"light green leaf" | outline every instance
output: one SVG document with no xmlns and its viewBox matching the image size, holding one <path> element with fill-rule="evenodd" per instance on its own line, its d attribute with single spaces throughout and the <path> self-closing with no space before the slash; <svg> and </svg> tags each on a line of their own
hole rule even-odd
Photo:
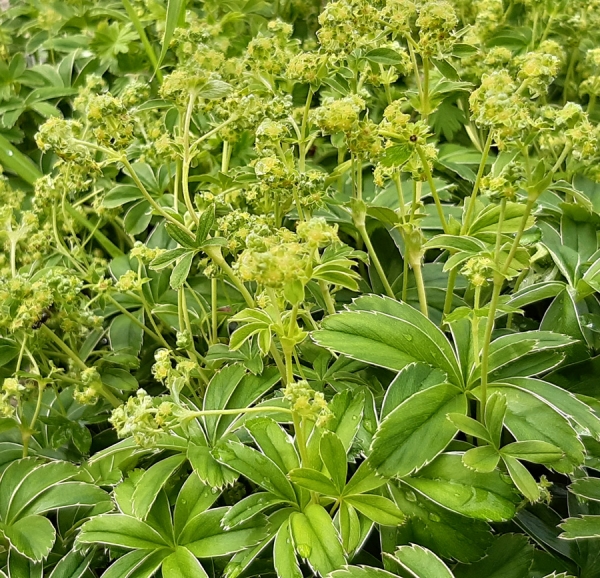
<svg viewBox="0 0 600 578">
<path fill-rule="evenodd" d="M 243 475 L 266 490 L 287 501 L 296 503 L 296 495 L 289 481 L 284 474 L 271 459 L 254 449 L 237 442 L 229 441 L 223 446 L 219 448 L 217 457 L 220 462 Z"/>
<path fill-rule="evenodd" d="M 80 552 L 72 550 L 57 563 L 49 577 L 50 578 L 81 578 L 86 572 L 93 558 L 93 554 L 89 554 L 85 556 Z"/>
<path fill-rule="evenodd" d="M 300 463 L 299 458 L 290 435 L 276 422 L 272 419 L 267 417 L 261 417 L 246 421 L 245 426 L 256 443 L 265 455 L 275 462 L 278 467 L 286 474 L 291 470 L 299 467 Z"/>
<path fill-rule="evenodd" d="M 333 482 L 339 493 L 341 493 L 346 485 L 347 469 L 347 464 L 346 451 L 339 437 L 334 432 L 325 431 L 322 435 L 320 443 L 320 455 L 330 475 Z"/>
<path fill-rule="evenodd" d="M 396 575 L 381 569 L 367 566 L 347 566 L 330 574 L 328 578 L 395 578 Z"/>
<path fill-rule="evenodd" d="M 336 497 L 340 495 L 341 491 L 326 475 L 316 470 L 308 468 L 300 468 L 290 471 L 288 475 L 292 482 L 306 489 L 313 491 L 329 496 Z"/>
<path fill-rule="evenodd" d="M 323 576 L 345 565 L 346 561 L 338 534 L 329 515 L 321 505 L 311 504 L 305 508 L 303 513 L 292 514 L 290 521 L 291 532 L 296 550 L 301 557 L 305 558 L 313 570 Z"/>
<path fill-rule="evenodd" d="M 450 442 L 457 433 L 457 429 L 446 417 L 448 413 L 467 413 L 467 399 L 461 391 L 451 385 L 443 384 L 419 392 L 402 403 L 384 419 L 373 439 L 369 460 L 375 469 L 382 475 L 404 477 L 435 458 Z"/>
<path fill-rule="evenodd" d="M 508 455 L 519 460 L 523 460 L 535 463 L 551 463 L 561 459 L 564 455 L 560 449 L 552 444 L 541 441 L 523 441 L 511 443 L 505 446 L 500 450 L 503 456 Z"/>
<path fill-rule="evenodd" d="M 485 440 L 491 443 L 491 436 L 485 427 L 479 422 L 463 414 L 458 414 L 450 413 L 447 417 L 459 430 L 471 436 Z"/>
<path fill-rule="evenodd" d="M 166 19 L 160 54 L 156 66 L 156 71 L 160 68 L 166 55 L 176 27 L 180 26 L 185 16 L 186 0 L 168 0 Z"/>
<path fill-rule="evenodd" d="M 290 523 L 284 522 L 276 534 L 273 551 L 273 563 L 278 576 L 282 578 L 302 578 L 302 573 L 299 567 L 291 537 L 290 528 Z"/>
<path fill-rule="evenodd" d="M 362 494 L 346 497 L 345 501 L 351 505 L 362 514 L 374 522 L 381 525 L 388 526 L 397 526 L 403 523 L 404 519 L 404 515 L 391 500 L 383 496 L 371 494 Z"/>
<path fill-rule="evenodd" d="M 488 445 L 469 449 L 463 456 L 463 463 L 469 468 L 478 471 L 476 472 L 487 473 L 492 472 L 496 467 L 500 459 L 500 454 L 494 447 Z"/>
<path fill-rule="evenodd" d="M 133 496 L 133 510 L 135 515 L 141 519 L 145 519 L 149 512 L 160 491 L 172 475 L 186 459 L 186 455 L 175 455 L 159 461 L 145 471 L 137 483 Z"/>
<path fill-rule="evenodd" d="M 509 474 L 515 485 L 524 496 L 531 502 L 537 502 L 540 497 L 540 490 L 534 478 L 525 467 L 516 459 L 508 455 L 503 455 L 502 458 Z"/>
<path fill-rule="evenodd" d="M 213 491 L 213 488 L 204 484 L 194 471 L 188 477 L 178 494 L 173 515 L 173 520 L 175 532 L 177 538 L 185 528 L 186 524 L 196 516 L 207 510 L 218 498 L 221 493 Z"/>
<path fill-rule="evenodd" d="M 11 547 L 18 551 L 22 555 L 34 561 L 40 561 L 46 558 L 50 552 L 55 541 L 56 533 L 53 525 L 48 519 L 38 515 L 32 515 L 23 517 L 3 529 L 4 534 L 10 543 Z"/>
<path fill-rule="evenodd" d="M 186 548 L 182 546 L 178 546 L 173 553 L 163 560 L 162 567 L 162 574 L 163 578 L 208 578 L 208 576 L 200 563 L 194 555 Z"/>
<path fill-rule="evenodd" d="M 191 251 L 184 254 L 177 263 L 172 272 L 170 278 L 170 285 L 172 289 L 177 290 L 184 284 L 189 274 L 194 256 L 194 252 Z"/>
<path fill-rule="evenodd" d="M 395 558 L 400 562 L 401 566 L 410 572 L 416 578 L 454 578 L 452 573 L 442 560 L 432 552 L 418 545 L 400 546 L 394 554 Z"/>
<path fill-rule="evenodd" d="M 77 542 L 83 544 L 100 544 L 130 549 L 141 549 L 154 550 L 168 545 L 163 537 L 155 530 L 147 524 L 131 516 L 122 514 L 105 514 L 94 517 L 84 524 L 77 538 Z"/>
<path fill-rule="evenodd" d="M 239 501 L 231 507 L 224 517 L 222 522 L 224 529 L 228 530 L 240 524 L 245 522 L 257 514 L 271 507 L 285 502 L 280 498 L 266 492 L 256 492 Z"/>
</svg>

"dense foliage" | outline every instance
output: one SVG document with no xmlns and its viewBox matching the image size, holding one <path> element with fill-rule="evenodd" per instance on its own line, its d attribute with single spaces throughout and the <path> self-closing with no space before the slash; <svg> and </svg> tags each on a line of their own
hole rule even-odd
<svg viewBox="0 0 600 578">
<path fill-rule="evenodd" d="M 600 160 L 597 97 L 600 93 L 600 0 L 5 0 L 0 5 L 0 395 L 0 576 L 70 578 L 329 576 L 333 578 L 600 578 L 600 243 Z"/>
</svg>

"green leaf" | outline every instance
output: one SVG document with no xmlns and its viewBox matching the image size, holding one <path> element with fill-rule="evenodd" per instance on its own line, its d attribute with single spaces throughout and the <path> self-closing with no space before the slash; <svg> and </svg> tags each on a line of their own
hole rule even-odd
<svg viewBox="0 0 600 578">
<path fill-rule="evenodd" d="M 241 500 L 231 507 L 224 517 L 222 522 L 224 529 L 228 530 L 240 524 L 245 522 L 257 514 L 262 512 L 267 509 L 279 504 L 284 503 L 284 500 L 267 492 L 255 492 Z"/>
<path fill-rule="evenodd" d="M 163 548 L 159 550 L 141 550 L 130 552 L 119 558 L 107 571 L 102 574 L 102 578 L 122 578 L 126 577 L 145 578 L 151 578 L 160 567 L 164 559 L 171 553 L 170 549 Z"/>
<path fill-rule="evenodd" d="M 35 562 L 21 555 L 15 550 L 10 549 L 8 555 L 8 562 L 7 564 L 8 576 L 2 572 L 2 578 L 43 578 L 43 563 L 39 562 Z"/>
<path fill-rule="evenodd" d="M 290 518 L 290 525 L 291 533 L 296 550 L 300 556 L 306 559 L 313 571 L 317 572 L 323 576 L 345 565 L 346 561 L 339 537 L 330 517 L 323 507 L 317 504 L 309 504 L 302 513 L 294 513 Z"/>
<path fill-rule="evenodd" d="M 454 570 L 455 578 L 522 578 L 529 575 L 529 570 L 533 561 L 534 548 L 529 543 L 525 536 L 514 534 L 504 534 L 496 539 L 484 558 L 479 561 L 469 565 L 458 565 Z"/>
<path fill-rule="evenodd" d="M 589 500 L 600 501 L 600 478 L 593 478 L 576 479 L 569 487 L 570 492 L 576 495 Z"/>
<path fill-rule="evenodd" d="M 184 248 L 192 250 L 197 248 L 198 246 L 196 242 L 196 239 L 186 232 L 180 227 L 171 223 L 166 223 L 165 228 L 170 237 L 176 241 L 180 245 Z"/>
<path fill-rule="evenodd" d="M 161 46 L 161 50 L 156 67 L 156 71 L 160 68 L 168 51 L 175 30 L 177 26 L 180 26 L 185 17 L 186 4 L 186 0 L 168 0 L 167 11 L 163 37 Z"/>
<path fill-rule="evenodd" d="M 564 456 L 563 452 L 559 448 L 552 444 L 541 441 L 522 441 L 512 443 L 505 446 L 500 450 L 503 456 L 508 455 L 519 460 L 523 460 L 535 463 L 543 463 L 541 464 L 551 463 L 560 459 Z"/>
<path fill-rule="evenodd" d="M 361 540 L 361 523 L 356 509 L 345 501 L 342 501 L 337 516 L 338 525 L 344 551 L 350 555 L 359 547 Z"/>
<path fill-rule="evenodd" d="M 207 574 L 195 556 L 186 548 L 182 546 L 178 546 L 172 554 L 165 558 L 162 564 L 162 574 L 163 578 L 208 578 Z"/>
<path fill-rule="evenodd" d="M 534 478 L 525 467 L 516 459 L 508 455 L 503 455 L 502 458 L 509 474 L 515 485 L 524 496 L 531 502 L 537 502 L 540 497 L 540 490 Z"/>
<path fill-rule="evenodd" d="M 322 329 L 313 332 L 313 338 L 319 345 L 344 354 L 355 359 L 394 370 L 400 370 L 411 362 L 423 362 L 440 369 L 447 374 L 450 382 L 458 385 L 462 384 L 462 376 L 452 347 L 443 333 L 427 318 L 408 304 L 377 296 L 369 296 L 356 299 L 351 306 L 351 310 L 326 317 L 322 324 Z"/>
<path fill-rule="evenodd" d="M 0 164 L 7 170 L 15 174 L 28 183 L 32 185 L 36 180 L 42 176 L 41 172 L 31 159 L 22 153 L 11 144 L 4 136 L 0 135 Z"/>
<path fill-rule="evenodd" d="M 182 258 L 178 262 L 171 273 L 170 280 L 170 285 L 172 289 L 177 290 L 183 286 L 189 274 L 194 256 L 194 252 L 191 251 L 184 254 Z"/>
<path fill-rule="evenodd" d="M 168 545 L 159 533 L 146 523 L 131 516 L 123 514 L 104 514 L 93 518 L 84 524 L 77 538 L 77 542 L 83 544 L 100 544 L 130 549 L 139 549 L 154 550 Z"/>
<path fill-rule="evenodd" d="M 113 320 L 110 326 L 108 335 L 113 351 L 125 351 L 134 355 L 140 354 L 143 338 L 143 330 L 139 325 L 135 323 L 126 314 L 119 314 Z M 133 312 L 133 315 L 143 319 L 143 311 L 141 310 L 138 312 Z"/>
<path fill-rule="evenodd" d="M 264 417 L 248 420 L 244 425 L 258 446 L 265 455 L 275 462 L 278 467 L 286 474 L 291 470 L 299 467 L 300 463 L 292 438 L 280 425 L 271 418 Z"/>
<path fill-rule="evenodd" d="M 56 565 L 49 576 L 49 578 L 82 578 L 88 569 L 93 558 L 93 554 L 84 555 L 78 551 L 72 550 L 67 555 L 62 557 Z"/>
<path fill-rule="evenodd" d="M 181 257 L 187 252 L 185 248 L 179 247 L 179 248 L 168 250 L 162 253 L 152 260 L 150 264 L 150 268 L 157 271 L 163 269 L 168 266 Z"/>
<path fill-rule="evenodd" d="M 417 393 L 402 403 L 383 420 L 373 439 L 369 461 L 381 475 L 403 477 L 413 472 L 435 458 L 450 442 L 456 434 L 457 428 L 445 417 L 449 413 L 467 413 L 467 400 L 463 393 L 455 387 L 445 384 L 441 384 Z"/>
<path fill-rule="evenodd" d="M 491 443 L 491 436 L 485 427 L 479 422 L 463 414 L 451 414 L 447 414 L 447 418 L 461 431 L 471 436 L 485 440 Z"/>
<path fill-rule="evenodd" d="M 432 552 L 418 545 L 400 546 L 394 554 L 395 558 L 400 562 L 401 566 L 407 570 L 417 578 L 454 578 L 452 573 L 442 560 Z"/>
<path fill-rule="evenodd" d="M 466 563 L 481 559 L 492 540 L 492 536 L 489 525 L 483 521 L 463 516 L 433 502 L 425 496 L 414 491 L 407 485 L 403 484 L 401 489 L 394 484 L 389 484 L 394 499 L 400 509 L 407 517 L 403 526 L 396 529 L 385 529 L 390 535 L 391 541 L 388 547 L 383 548 L 388 552 L 393 552 L 397 544 L 404 543 L 417 543 L 434 551 L 444 558 L 457 560 Z"/>
<path fill-rule="evenodd" d="M 215 221 L 215 209 L 214 205 L 212 205 L 204 211 L 200 216 L 196 232 L 195 243 L 195 247 L 200 247 L 205 240 L 207 239 L 211 229 Z"/>
<path fill-rule="evenodd" d="M 479 473 L 469 469 L 464 465 L 460 454 L 443 454 L 416 474 L 404 480 L 412 488 L 425 495 L 440 505 L 463 515 L 486 521 L 503 521 L 511 519 L 515 513 L 515 504 L 518 499 L 511 485 L 506 483 L 506 478 L 497 471 L 489 473 Z"/>
<path fill-rule="evenodd" d="M 288 578 L 302 578 L 302 573 L 299 567 L 291 537 L 290 528 L 290 524 L 287 522 L 282 524 L 277 533 L 275 539 L 273 551 L 273 563 L 278 576 Z"/>
<path fill-rule="evenodd" d="M 391 500 L 383 496 L 371 494 L 361 494 L 345 497 L 345 501 L 369 519 L 378 524 L 386 526 L 397 526 L 403 523 L 405 516 Z"/>
<path fill-rule="evenodd" d="M 290 472 L 288 476 L 293 483 L 298 485 L 303 488 L 329 496 L 336 497 L 341 494 L 341 490 L 324 474 L 316 470 L 308 468 L 298 468 Z"/>
<path fill-rule="evenodd" d="M 497 447 L 500 447 L 501 438 L 507 406 L 506 397 L 497 391 L 488 396 L 484 418 L 487 429 L 490 435 L 492 443 Z"/>
<path fill-rule="evenodd" d="M 198 98 L 209 99 L 217 99 L 222 98 L 228 95 L 232 91 L 232 86 L 226 82 L 217 79 L 210 80 L 198 90 Z"/>
<path fill-rule="evenodd" d="M 175 455 L 161 460 L 146 470 L 140 478 L 136 485 L 133 495 L 133 508 L 134 514 L 142 520 L 146 518 L 160 491 L 174 473 L 186 459 L 186 455 Z"/>
<path fill-rule="evenodd" d="M 173 522 L 176 538 L 180 535 L 188 522 L 208 509 L 218 498 L 220 494 L 202 482 L 196 473 L 192 472 L 188 477 L 178 494 L 173 515 Z"/>
<path fill-rule="evenodd" d="M 34 561 L 40 561 L 46 558 L 50 552 L 54 544 L 56 532 L 52 524 L 48 519 L 38 515 L 29 515 L 21 518 L 3 529 L 4 534 L 10 543 L 11 547 L 18 551 L 22 555 Z"/>
<path fill-rule="evenodd" d="M 347 464 L 346 451 L 339 437 L 334 432 L 325 431 L 322 435 L 320 443 L 320 455 L 335 486 L 340 494 L 346 485 L 347 469 Z"/>
<path fill-rule="evenodd" d="M 118 184 L 105 195 L 102 204 L 105 207 L 110 209 L 119 207 L 124 204 L 144 198 L 143 195 L 137 186 L 128 184 Z"/>
<path fill-rule="evenodd" d="M 379 64 L 392 66 L 397 65 L 404 63 L 404 58 L 400 54 L 393 50 L 389 48 L 379 48 L 369 51 L 365 56 L 365 58 L 370 61 Z"/>
<path fill-rule="evenodd" d="M 216 508 L 207 511 L 194 518 L 179 538 L 180 545 L 185 545 L 197 558 L 210 558 L 228 555 L 256 545 L 268 535 L 268 524 L 264 516 L 258 515 L 251 520 L 228 531 L 223 530 L 222 519 L 229 508 Z"/>
<path fill-rule="evenodd" d="M 396 575 L 381 569 L 372 567 L 362 566 L 348 566 L 330 574 L 328 578 L 394 578 Z"/>
<path fill-rule="evenodd" d="M 415 151 L 406 145 L 400 145 L 398 146 L 393 146 L 386 148 L 380 158 L 381 165 L 385 167 L 402 167 L 410 158 Z"/>
<path fill-rule="evenodd" d="M 284 500 L 296 503 L 296 495 L 289 481 L 284 474 L 271 459 L 256 450 L 237 442 L 230 441 L 218 449 L 218 460 L 246 477 L 253 482 Z"/>
<path fill-rule="evenodd" d="M 482 473 L 488 473 L 493 471 L 497 466 L 500 459 L 500 454 L 494 447 L 487 445 L 468 450 L 463 456 L 463 463 L 469 468 Z"/>
<path fill-rule="evenodd" d="M 600 538 L 600 515 L 586 515 L 576 518 L 569 518 L 559 525 L 563 532 L 559 537 L 567 540 L 597 538 Z"/>
</svg>

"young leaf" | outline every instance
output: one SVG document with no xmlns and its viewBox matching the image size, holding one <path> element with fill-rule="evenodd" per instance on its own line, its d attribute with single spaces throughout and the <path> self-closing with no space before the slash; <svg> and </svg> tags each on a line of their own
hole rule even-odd
<svg viewBox="0 0 600 578">
<path fill-rule="evenodd" d="M 202 566 L 195 556 L 186 548 L 182 546 L 178 546 L 172 554 L 165 558 L 162 564 L 162 574 L 163 578 L 208 578 L 207 574 Z"/>
<path fill-rule="evenodd" d="M 497 466 L 500 459 L 500 454 L 494 447 L 487 445 L 470 449 L 463 455 L 463 463 L 469 468 L 481 473 L 488 473 L 493 471 Z"/>
<path fill-rule="evenodd" d="M 156 71 L 160 68 L 165 58 L 176 27 L 180 25 L 185 15 L 186 4 L 186 0 L 168 0 L 166 20 L 161 47 L 161 51 L 156 66 Z"/>
<path fill-rule="evenodd" d="M 302 578 L 302 573 L 299 567 L 291 537 L 290 526 L 289 522 L 285 522 L 281 526 L 278 531 L 275 538 L 273 553 L 273 563 L 278 576 L 289 578 Z"/>
<path fill-rule="evenodd" d="M 331 477 L 331 478 L 339 493 L 341 493 L 346 484 L 347 470 L 347 461 L 345 448 L 337 435 L 332 432 L 327 431 L 322 434 L 320 445 L 320 454 L 324 464 Z"/>
<path fill-rule="evenodd" d="M 264 454 L 276 463 L 279 468 L 285 473 L 300 466 L 299 457 L 294 446 L 291 436 L 276 422 L 272 419 L 267 417 L 262 417 L 249 420 L 244 425 Z"/>
<path fill-rule="evenodd" d="M 515 485 L 524 496 L 528 500 L 533 503 L 537 502 L 540 497 L 540 490 L 534 478 L 525 467 L 516 459 L 508 455 L 503 455 L 502 458 L 506 466 L 508 472 Z"/>
<path fill-rule="evenodd" d="M 290 472 L 288 476 L 293 483 L 298 485 L 303 488 L 323 494 L 327 496 L 337 497 L 341 494 L 341 490 L 324 474 L 316 470 L 308 468 L 298 468 Z"/>
<path fill-rule="evenodd" d="M 200 247 L 208 237 L 215 220 L 215 210 L 214 205 L 212 205 L 204 211 L 200 216 L 196 232 L 195 243 L 195 247 Z"/>
<path fill-rule="evenodd" d="M 339 537 L 330 517 L 323 507 L 317 504 L 310 504 L 305 508 L 304 512 L 292 514 L 290 518 L 290 529 L 296 550 L 301 557 L 305 558 L 313 570 L 323 576 L 345 565 L 346 561 Z"/>
<path fill-rule="evenodd" d="M 391 500 L 383 496 L 368 494 L 362 494 L 346 497 L 345 501 L 369 519 L 378 524 L 386 526 L 397 526 L 402 524 L 404 520 L 404 515 Z"/>
<path fill-rule="evenodd" d="M 266 492 L 256 492 L 244 498 L 231 507 L 224 517 L 222 522 L 224 529 L 228 530 L 240 524 L 245 522 L 257 514 L 275 505 L 284 503 L 284 500 Z"/>
<path fill-rule="evenodd" d="M 195 254 L 191 251 L 184 254 L 177 263 L 172 272 L 170 278 L 170 285 L 172 289 L 177 290 L 183 285 L 189 275 L 192 263 Z"/>
<path fill-rule="evenodd" d="M 523 441 L 511 443 L 500 449 L 502 456 L 510 456 L 519 460 L 523 460 L 535 463 L 550 464 L 562 458 L 564 455 L 560 449 L 554 445 L 543 441 Z"/>
</svg>

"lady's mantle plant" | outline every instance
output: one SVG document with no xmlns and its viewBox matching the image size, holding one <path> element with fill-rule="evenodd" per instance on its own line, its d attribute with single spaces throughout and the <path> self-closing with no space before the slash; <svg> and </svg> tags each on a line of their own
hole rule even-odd
<svg viewBox="0 0 600 578">
<path fill-rule="evenodd" d="M 599 166 L 600 4 L 595 0 L 357 0 L 53 1 L 15 0 L 0 15 L 0 237 L 0 576 L 87 578 L 305 576 L 455 578 L 591 578 L 598 575 L 600 473 L 600 323 Z"/>
</svg>

